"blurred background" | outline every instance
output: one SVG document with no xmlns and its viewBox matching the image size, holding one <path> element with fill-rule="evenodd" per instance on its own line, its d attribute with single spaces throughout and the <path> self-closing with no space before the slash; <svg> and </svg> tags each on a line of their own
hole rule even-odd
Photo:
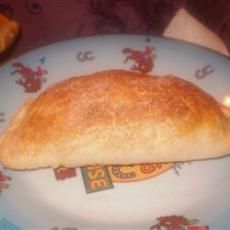
<svg viewBox="0 0 230 230">
<path fill-rule="evenodd" d="M 14 33 L 14 40 L 4 50 L 0 55 L 0 61 L 1 63 L 18 56 L 30 50 L 52 43 L 69 39 L 93 35 L 121 33 L 122 34 L 143 34 L 172 37 L 195 43 L 211 48 L 224 54 L 229 56 L 230 44 L 230 2 L 227 0 L 46 0 L 0 0 L 0 14 L 16 22 L 20 29 Z M 4 25 L 0 19 L 0 37 L 2 33 Z"/>
</svg>

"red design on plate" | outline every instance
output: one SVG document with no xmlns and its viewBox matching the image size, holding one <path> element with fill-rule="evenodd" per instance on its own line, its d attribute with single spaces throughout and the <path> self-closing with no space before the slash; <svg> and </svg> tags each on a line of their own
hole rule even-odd
<svg viewBox="0 0 230 230">
<path fill-rule="evenodd" d="M 209 230 L 209 227 L 207 226 L 189 226 L 188 225 L 187 230 Z"/>
<path fill-rule="evenodd" d="M 26 66 L 21 63 L 17 62 L 12 64 L 14 70 L 11 74 L 13 75 L 17 73 L 18 74 L 22 76 L 17 80 L 16 79 L 16 83 L 24 87 L 24 91 L 28 93 L 36 92 L 40 90 L 42 85 L 46 80 L 43 76 L 48 73 L 47 70 L 42 69 L 39 65 L 34 71 L 32 68 Z"/>
<path fill-rule="evenodd" d="M 11 179 L 9 176 L 5 176 L 1 170 L 0 171 L 0 193 L 1 193 L 3 189 L 7 189 L 9 186 L 8 181 L 12 180 Z"/>
<path fill-rule="evenodd" d="M 0 112 L 0 122 L 4 122 L 5 121 L 4 117 L 4 113 Z"/>
<path fill-rule="evenodd" d="M 156 219 L 157 223 L 149 228 L 151 229 L 149 230 L 207 230 L 210 228 L 207 226 L 197 226 L 193 225 L 196 224 L 200 221 L 196 219 L 191 219 L 191 220 L 184 217 L 182 216 L 172 215 L 170 216 L 163 216 Z"/>
<path fill-rule="evenodd" d="M 195 77 L 199 80 L 203 79 L 207 76 L 211 74 L 215 71 L 215 68 L 212 67 L 212 65 L 205 65 L 203 68 L 199 69 L 197 69 L 195 73 Z"/>
<path fill-rule="evenodd" d="M 153 47 L 146 46 L 144 50 L 137 50 L 129 48 L 124 48 L 122 51 L 125 56 L 126 54 L 126 57 L 124 61 L 124 63 L 126 63 L 130 60 L 134 61 L 134 63 L 131 68 L 131 70 L 137 71 L 142 73 L 146 73 L 150 72 L 153 68 L 154 67 L 154 63 L 153 61 L 156 56 L 155 57 L 154 52 L 155 48 Z"/>
<path fill-rule="evenodd" d="M 63 180 L 69 178 L 75 177 L 77 176 L 76 169 L 77 168 L 66 168 L 61 166 L 55 169 L 54 170 L 55 176 L 57 180 Z"/>
<path fill-rule="evenodd" d="M 96 57 L 94 56 L 92 51 L 87 51 L 83 52 L 81 51 L 77 53 L 76 57 L 79 62 L 91 61 L 92 60 Z"/>
</svg>

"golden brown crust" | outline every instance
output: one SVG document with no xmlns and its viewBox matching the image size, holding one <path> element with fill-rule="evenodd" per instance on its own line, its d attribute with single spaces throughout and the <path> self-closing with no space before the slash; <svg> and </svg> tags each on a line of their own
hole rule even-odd
<svg viewBox="0 0 230 230">
<path fill-rule="evenodd" d="M 142 163 L 148 161 L 178 161 L 221 156 L 230 153 L 230 125 L 229 118 L 223 113 L 220 105 L 209 95 L 191 83 L 173 76 L 158 77 L 144 75 L 127 71 L 117 70 L 111 70 L 80 77 L 74 77 L 55 84 L 42 93 L 30 106 L 25 115 L 12 135 L 5 133 L 5 137 L 0 146 L 1 160 L 7 166 L 20 169 L 63 165 L 70 166 L 78 166 L 92 163 L 119 164 Z M 9 143 L 15 143 L 13 147 L 9 147 Z M 222 143 L 216 145 L 215 140 Z M 187 146 L 190 150 L 186 153 Z"/>
<path fill-rule="evenodd" d="M 0 53 L 6 50 L 16 39 L 19 33 L 19 24 L 15 21 L 1 14 L 0 15 Z"/>
</svg>

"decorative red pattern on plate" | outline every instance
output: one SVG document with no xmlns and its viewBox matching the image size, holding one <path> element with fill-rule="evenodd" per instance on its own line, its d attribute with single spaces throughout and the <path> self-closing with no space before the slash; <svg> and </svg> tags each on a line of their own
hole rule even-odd
<svg viewBox="0 0 230 230">
<path fill-rule="evenodd" d="M 0 193 L 4 190 L 2 189 L 6 189 L 9 188 L 9 184 L 7 183 L 12 179 L 8 176 L 4 175 L 4 174 L 0 169 Z"/>
<path fill-rule="evenodd" d="M 212 65 L 205 65 L 204 67 L 197 69 L 195 73 L 195 77 L 199 80 L 203 79 L 207 76 L 211 74 L 215 71 L 215 68 L 212 67 Z"/>
<path fill-rule="evenodd" d="M 61 167 L 59 167 L 55 169 L 54 170 L 55 176 L 57 180 L 61 180 L 68 179 L 74 177 L 78 176 L 77 175 L 76 168 L 68 168 L 60 166 Z"/>
<path fill-rule="evenodd" d="M 134 61 L 134 63 L 131 68 L 131 70 L 136 71 L 143 73 L 147 73 L 151 71 L 152 70 L 154 66 L 154 62 L 153 61 L 156 56 L 155 56 L 154 52 L 155 48 L 153 47 L 145 46 L 145 49 L 143 50 L 144 51 L 135 49 L 127 48 L 122 49 L 123 54 L 127 57 L 126 58 L 124 61 L 125 64 L 130 60 Z"/>
<path fill-rule="evenodd" d="M 151 230 L 207 230 L 210 228 L 207 226 L 196 226 L 193 224 L 198 224 L 199 222 L 199 220 L 195 219 L 188 219 L 183 216 L 172 215 L 170 216 L 163 216 L 156 219 L 156 221 L 157 223 L 151 226 L 150 229 Z"/>
<path fill-rule="evenodd" d="M 209 226 L 194 226 L 190 225 L 192 226 L 187 226 L 187 230 L 209 230 Z"/>
<path fill-rule="evenodd" d="M 29 67 L 22 64 L 23 63 L 15 62 L 17 63 L 13 63 L 12 66 L 14 69 L 15 70 L 11 73 L 12 75 L 17 74 L 21 75 L 21 76 L 17 81 L 16 79 L 16 83 L 24 87 L 24 91 L 28 93 L 36 92 L 40 90 L 42 85 L 46 80 L 43 76 L 48 73 L 47 70 L 42 69 L 41 66 L 39 66 L 35 69 L 33 69 Z"/>
</svg>

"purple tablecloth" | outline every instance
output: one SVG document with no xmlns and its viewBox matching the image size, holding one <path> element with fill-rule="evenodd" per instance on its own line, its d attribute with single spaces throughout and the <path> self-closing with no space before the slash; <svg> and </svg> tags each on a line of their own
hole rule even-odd
<svg viewBox="0 0 230 230">
<path fill-rule="evenodd" d="M 21 29 L 21 33 L 17 43 L 7 52 L 7 55 L 12 58 L 35 48 L 51 43 L 68 39 L 92 35 L 100 34 L 123 33 L 140 34 L 161 35 L 168 24 L 179 8 L 186 7 L 190 12 L 208 25 L 210 21 L 207 16 L 207 11 L 204 4 L 205 1 L 201 1 L 183 0 L 46 0 L 0 0 L 0 12 L 8 15 L 19 22 Z M 217 1 L 212 1 L 212 4 L 207 5 L 211 16 L 215 16 L 212 9 L 219 6 Z M 224 14 L 218 15 L 218 21 L 222 20 Z M 215 28 L 222 25 L 215 25 L 216 20 L 211 23 Z M 226 8 L 229 3 L 225 0 L 219 2 L 226 2 Z M 199 14 L 199 10 L 202 10 L 203 14 Z"/>
</svg>

